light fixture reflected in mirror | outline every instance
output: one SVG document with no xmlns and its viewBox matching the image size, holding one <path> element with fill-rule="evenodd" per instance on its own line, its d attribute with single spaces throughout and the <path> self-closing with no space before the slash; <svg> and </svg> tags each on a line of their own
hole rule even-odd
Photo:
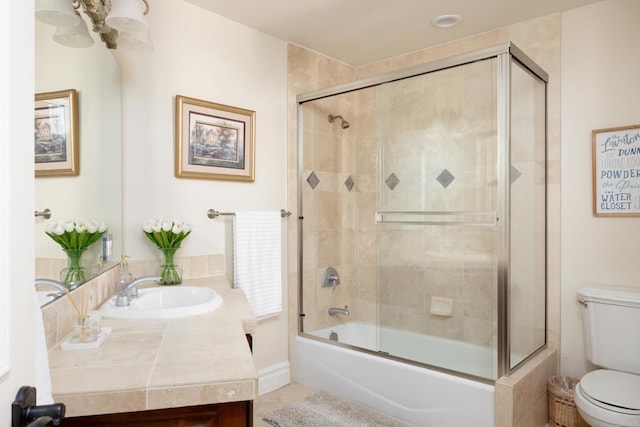
<svg viewBox="0 0 640 427">
<path fill-rule="evenodd" d="M 84 48 L 92 46 L 95 42 L 89 33 L 87 26 L 84 20 L 83 21 L 78 14 L 79 22 L 76 26 L 59 26 L 53 36 L 53 39 L 58 43 L 65 46 L 75 48 Z"/>
<path fill-rule="evenodd" d="M 144 9 L 144 5 L 141 0 L 111 0 L 111 8 L 109 13 L 104 22 L 109 26 L 121 32 L 138 33 L 148 30 L 148 28 L 143 15 Z"/>
<path fill-rule="evenodd" d="M 73 3 L 69 0 L 36 0 L 35 9 L 35 15 L 40 21 L 50 25 L 61 26 L 73 26 L 78 24 L 81 20 L 74 9 Z"/>
<path fill-rule="evenodd" d="M 36 0 L 36 17 L 42 22 L 59 27 L 53 39 L 64 45 L 72 47 L 86 47 L 91 45 L 84 33 L 91 38 L 84 22 L 78 15 L 76 11 L 80 9 L 88 16 L 93 26 L 93 31 L 97 33 L 109 49 L 117 49 L 120 37 L 122 39 L 124 48 L 132 48 L 138 51 L 149 51 L 152 45 L 149 39 L 148 28 L 144 15 L 149 13 L 149 5 L 147 0 Z M 81 24 L 85 26 L 84 31 L 80 27 L 72 29 L 66 27 L 74 27 Z M 130 33 L 124 37 L 123 33 Z"/>
<path fill-rule="evenodd" d="M 118 38 L 118 46 L 130 50 L 140 52 L 151 52 L 153 49 L 153 45 L 150 39 L 148 30 L 142 32 L 136 33 L 125 32 L 121 32 Z"/>
</svg>

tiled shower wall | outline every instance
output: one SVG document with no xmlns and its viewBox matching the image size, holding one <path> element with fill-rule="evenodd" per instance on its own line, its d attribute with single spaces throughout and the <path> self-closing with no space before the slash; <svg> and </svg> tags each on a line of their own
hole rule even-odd
<svg viewBox="0 0 640 427">
<path fill-rule="evenodd" d="M 316 233 L 317 245 L 305 251 L 305 265 L 313 265 L 314 269 L 303 272 L 308 276 L 316 297 L 328 303 L 325 307 L 305 308 L 305 315 L 318 320 L 317 328 L 339 320 L 327 318 L 326 311 L 328 307 L 349 304 L 353 309 L 351 319 L 370 318 L 376 311 L 374 304 L 378 299 L 375 286 L 375 260 L 379 236 L 374 236 L 373 227 L 375 203 L 375 191 L 379 177 L 374 174 L 377 163 L 377 127 L 370 124 L 375 112 L 377 98 L 373 90 L 358 91 L 353 99 L 326 100 L 315 116 L 304 120 L 320 120 L 313 126 L 329 125 L 324 114 L 341 114 L 351 122 L 351 128 L 344 132 L 337 123 L 331 125 L 328 133 L 339 133 L 338 138 L 346 138 L 349 143 L 341 145 L 340 162 L 345 161 L 344 152 L 355 155 L 355 188 L 349 192 L 344 186 L 344 180 L 351 176 L 349 168 L 342 168 L 323 183 L 321 178 L 319 186 L 326 185 L 342 196 L 316 193 L 315 204 L 319 200 L 339 203 L 342 214 L 341 226 L 352 227 L 354 210 L 357 235 L 353 240 L 349 237 L 338 245 L 320 241 L 320 236 L 329 236 L 339 221 L 329 221 L 327 229 L 314 231 L 312 227 L 305 227 L 306 232 Z M 549 227 L 548 257 L 549 263 L 548 331 L 549 342 L 557 344 L 559 287 L 558 260 L 559 243 L 555 238 L 559 220 L 559 118 L 559 88 L 554 79 L 559 70 L 559 15 L 546 17 L 504 28 L 470 38 L 406 55 L 355 69 L 294 45 L 289 46 L 289 92 L 290 102 L 289 175 L 290 179 L 289 206 L 297 206 L 296 142 L 296 108 L 295 95 L 412 65 L 512 40 L 550 74 L 549 97 L 548 155 Z M 483 301 L 477 305 L 466 305 L 466 316 L 478 331 L 467 331 L 467 338 L 486 344 L 488 325 L 493 321 L 487 313 L 492 301 Z M 333 253 L 324 260 L 345 262 L 345 280 L 334 290 L 318 288 L 323 266 L 320 262 L 320 251 Z M 488 252 L 491 238 L 486 236 L 462 239 L 470 252 L 477 255 L 475 264 L 468 259 L 467 267 L 476 265 L 480 270 L 462 268 L 462 274 L 481 276 L 486 272 L 487 261 L 482 258 Z M 461 324 L 465 316 L 464 305 L 465 296 L 446 283 L 440 286 L 461 302 L 462 317 L 439 320 L 452 325 L 442 327 L 441 333 L 466 336 Z M 297 300 L 297 273 L 296 268 L 297 229 L 290 225 L 289 236 L 291 250 L 289 254 L 291 300 Z M 360 260 L 354 272 L 349 258 L 353 253 L 351 243 L 355 244 L 355 255 Z M 310 214 L 320 212 L 320 207 L 305 208 L 305 222 L 310 221 Z M 481 283 L 496 282 L 484 274 L 485 279 L 477 282 L 479 288 L 487 287 Z M 314 169 L 307 167 L 305 154 L 305 180 Z M 314 151 L 324 150 L 323 156 L 332 151 L 316 145 Z M 314 192 L 305 181 L 305 205 L 308 192 Z M 357 141 L 357 151 L 353 154 L 350 141 Z M 307 330 L 315 329 L 315 325 L 307 318 Z M 291 308 L 292 320 L 297 318 L 296 306 Z M 291 324 L 292 337 L 297 330 L 296 324 Z M 445 269 L 434 273 L 433 277 L 442 276 Z M 466 298 L 476 297 L 470 288 Z M 483 230 L 471 232 L 475 234 L 486 234 Z M 354 111 L 355 115 L 351 116 L 343 111 Z M 358 283 L 350 281 L 353 273 Z M 396 288 L 393 293 L 398 296 L 401 292 Z M 453 282 L 454 278 L 448 277 L 446 281 Z M 475 289 L 484 295 L 484 289 Z M 335 101 L 339 105 L 328 105 Z M 435 243 L 439 239 L 428 239 Z M 305 129 L 311 129 L 306 122 Z M 388 319 L 393 320 L 392 312 Z"/>
<path fill-rule="evenodd" d="M 495 332 L 495 233 L 490 229 L 441 226 L 375 226 L 375 214 L 379 203 L 382 211 L 494 211 L 496 186 L 495 167 L 495 73 L 493 62 L 486 61 L 421 77 L 311 102 L 304 105 L 303 158 L 304 239 L 303 244 L 305 330 L 310 331 L 346 320 L 343 316 L 328 317 L 327 308 L 349 305 L 351 314 L 349 318 L 375 323 L 379 319 L 382 324 L 422 333 L 490 345 Z M 453 300 L 454 309 L 450 316 L 428 314 L 432 296 Z M 328 266 L 336 267 L 341 277 L 341 284 L 334 289 L 320 288 L 319 283 Z M 328 114 L 341 114 L 352 123 L 347 129 L 328 120 Z M 379 185 L 378 156 L 380 140 L 382 142 L 384 185 Z M 377 286 L 378 259 L 380 263 L 380 290 Z"/>
<path fill-rule="evenodd" d="M 302 184 L 304 204 L 303 238 L 304 294 L 305 329 L 309 331 L 331 325 L 344 320 L 343 316 L 329 317 L 327 308 L 347 306 L 356 318 L 355 300 L 357 288 L 356 259 L 356 237 L 357 189 L 355 183 L 356 169 L 354 95 L 348 94 L 334 98 L 329 98 L 307 104 L 304 111 L 303 179 Z M 324 273 L 328 267 L 333 267 L 339 272 L 340 284 L 334 287 L 324 288 L 320 286 Z M 340 115 L 351 124 L 345 130 L 340 119 L 329 122 L 329 115 Z"/>
</svg>

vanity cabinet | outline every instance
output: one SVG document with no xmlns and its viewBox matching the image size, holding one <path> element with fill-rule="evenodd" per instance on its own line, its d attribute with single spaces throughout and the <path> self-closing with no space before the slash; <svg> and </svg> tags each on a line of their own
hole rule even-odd
<svg viewBox="0 0 640 427">
<path fill-rule="evenodd" d="M 253 427 L 253 401 L 248 401 L 213 404 L 135 412 L 64 418 L 62 427 L 78 427 L 82 426 L 103 427 L 120 426 L 127 427 Z"/>
<path fill-rule="evenodd" d="M 124 426 L 137 427 L 243 427 L 253 426 L 253 401 L 258 395 L 258 378 L 252 355 L 252 335 L 256 328 L 255 316 L 241 290 L 231 288 L 224 275 L 187 280 L 190 286 L 203 286 L 213 288 L 223 299 L 224 303 L 214 311 L 200 315 L 197 319 L 139 320 L 102 319 L 103 327 L 111 328 L 111 333 L 99 348 L 74 351 L 66 351 L 56 344 L 49 352 L 50 370 L 55 402 L 65 403 L 67 416 L 62 423 L 63 427 L 87 426 L 98 427 Z"/>
</svg>

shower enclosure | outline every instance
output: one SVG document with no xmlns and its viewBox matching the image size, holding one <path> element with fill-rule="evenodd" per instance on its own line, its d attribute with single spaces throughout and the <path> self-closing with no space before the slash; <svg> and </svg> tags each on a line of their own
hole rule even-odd
<svg viewBox="0 0 640 427">
<path fill-rule="evenodd" d="M 505 44 L 303 95 L 298 96 L 298 211 L 299 331 L 302 336 L 351 349 L 488 382 L 507 374 L 546 345 L 546 96 L 547 74 L 512 43 Z"/>
</svg>

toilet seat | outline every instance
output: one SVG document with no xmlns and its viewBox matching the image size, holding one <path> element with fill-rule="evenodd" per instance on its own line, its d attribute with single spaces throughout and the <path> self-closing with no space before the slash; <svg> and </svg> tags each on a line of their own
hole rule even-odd
<svg viewBox="0 0 640 427">
<path fill-rule="evenodd" d="M 575 402 L 579 411 L 586 421 L 593 425 L 640 426 L 640 376 L 611 370 L 599 370 L 587 373 L 575 387 Z"/>
<path fill-rule="evenodd" d="M 580 380 L 581 388 L 583 395 L 595 404 L 601 405 L 617 412 L 633 414 L 640 414 L 640 375 L 636 375 L 612 370 L 600 369 L 587 374 Z"/>
</svg>

